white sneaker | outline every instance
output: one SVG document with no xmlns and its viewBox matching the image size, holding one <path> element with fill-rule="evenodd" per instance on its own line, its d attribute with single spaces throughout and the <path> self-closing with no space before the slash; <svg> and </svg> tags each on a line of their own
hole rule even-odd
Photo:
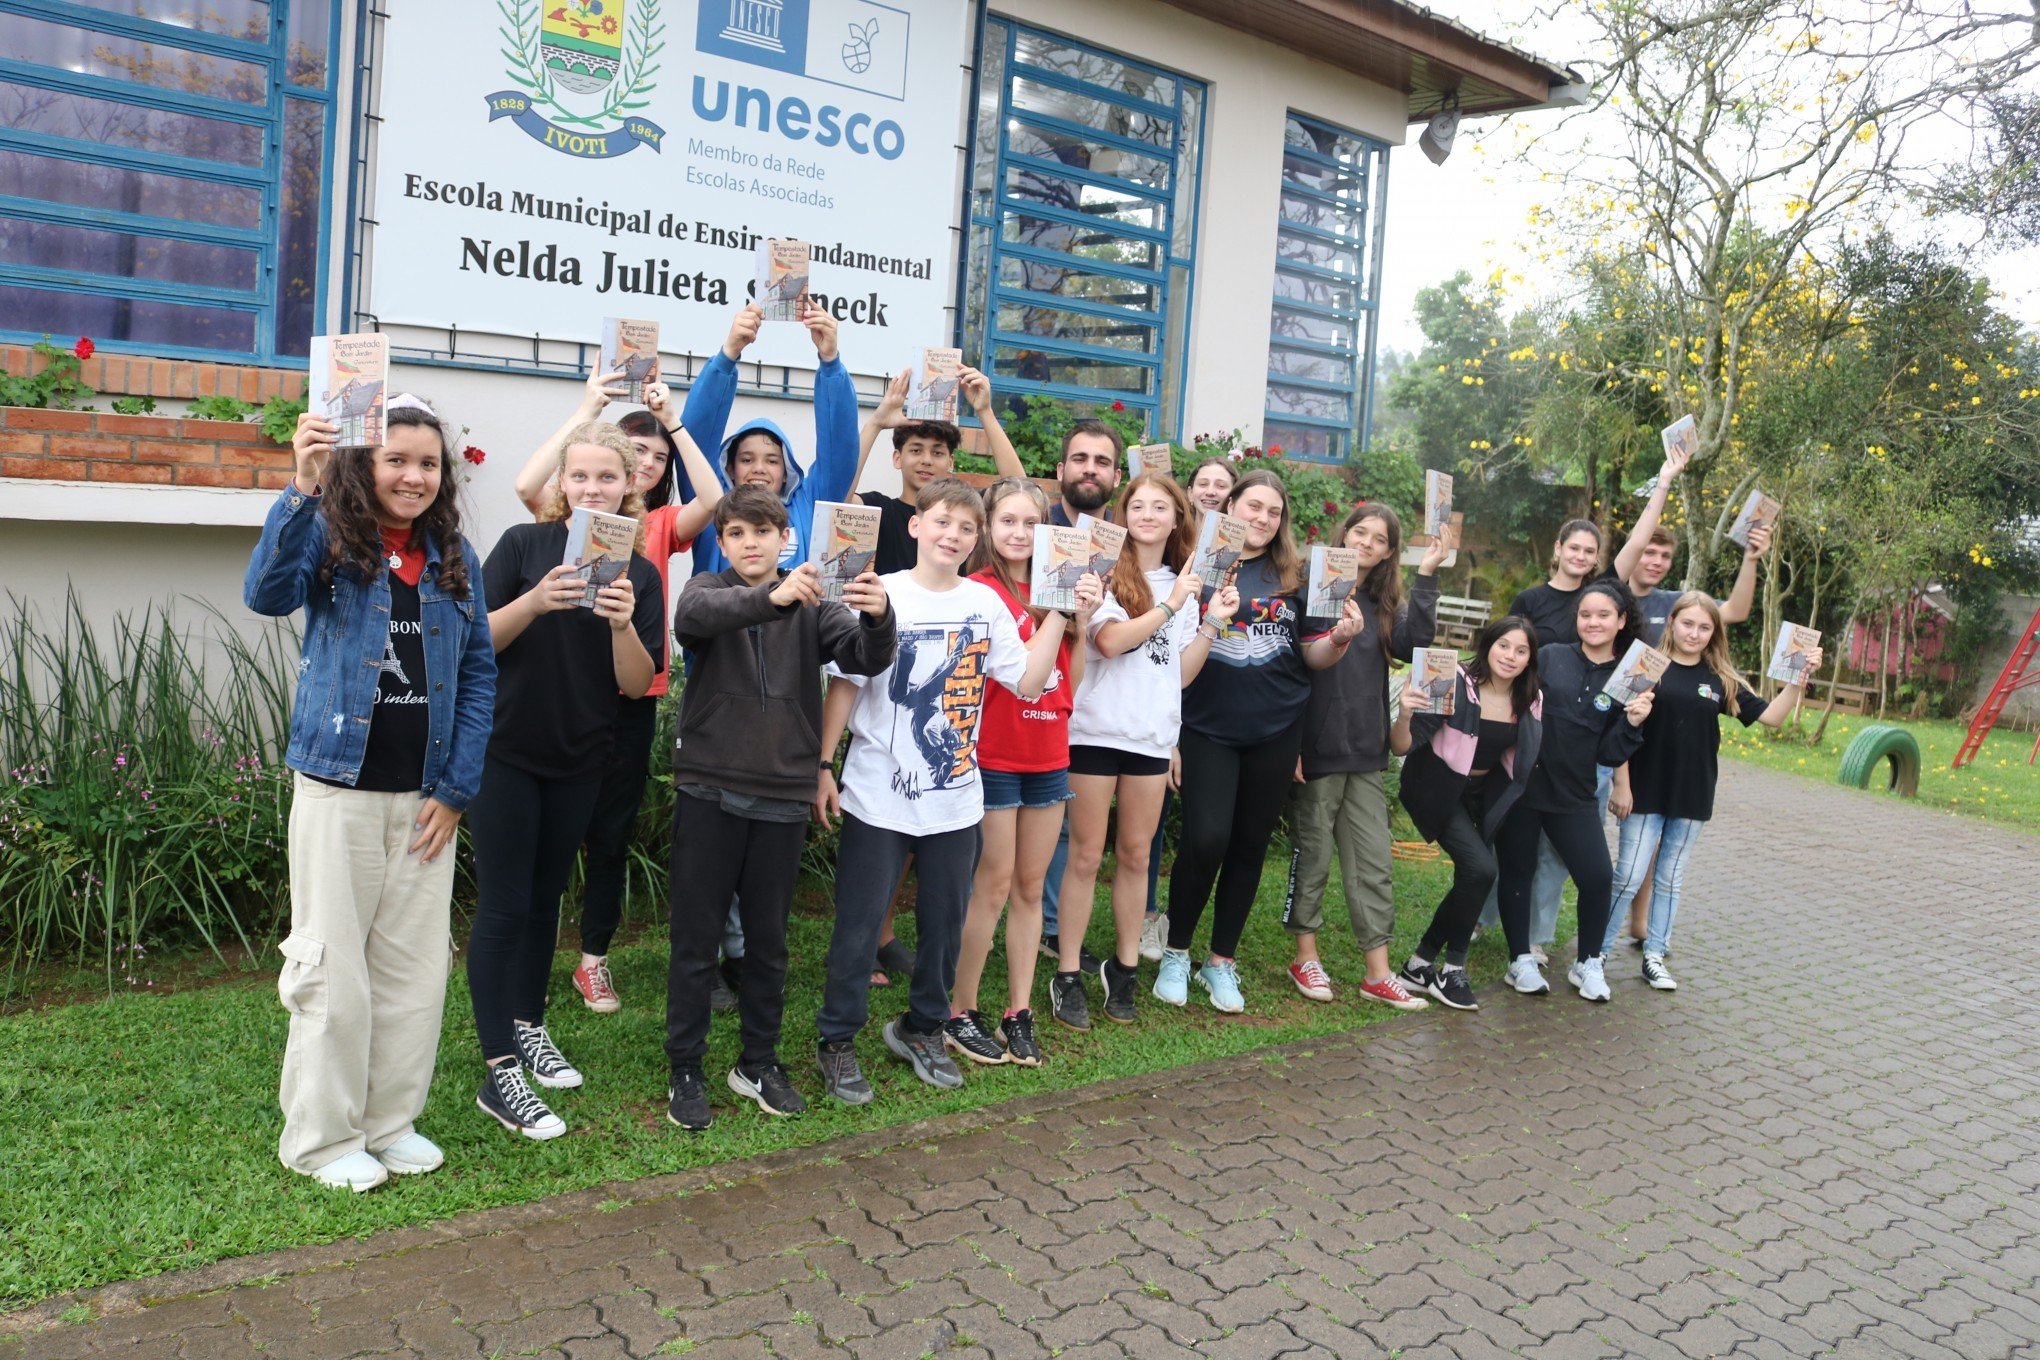
<svg viewBox="0 0 2040 1360">
<path fill-rule="evenodd" d="M 1526 954 L 1517 957 L 1509 966 L 1505 976 L 1506 983 L 1519 993 L 1527 995 L 1544 995 L 1550 992 L 1549 984 L 1540 970 L 1538 962 L 1533 954 Z"/>
<path fill-rule="evenodd" d="M 1665 991 L 1677 991 L 1678 983 L 1668 971 L 1663 954 L 1645 953 L 1642 966 L 1642 976 L 1653 989 Z"/>
<path fill-rule="evenodd" d="M 1161 959 L 1166 945 L 1167 918 L 1165 914 L 1145 918 L 1139 944 L 1139 956 L 1146 961 L 1157 962 Z"/>
<path fill-rule="evenodd" d="M 321 1183 L 330 1187 L 358 1193 L 370 1190 L 385 1183 L 389 1178 L 389 1171 L 379 1160 L 364 1150 L 347 1154 L 308 1173 Z"/>
<path fill-rule="evenodd" d="M 1606 1002 L 1611 1000 L 1612 994 L 1605 977 L 1602 957 L 1597 955 L 1571 965 L 1568 972 L 1568 980 L 1580 993 L 1583 999 L 1596 1002 Z"/>
<path fill-rule="evenodd" d="M 444 1154 L 438 1146 L 414 1130 L 373 1155 L 392 1175 L 400 1175 L 427 1173 L 438 1169 L 444 1162 Z"/>
</svg>

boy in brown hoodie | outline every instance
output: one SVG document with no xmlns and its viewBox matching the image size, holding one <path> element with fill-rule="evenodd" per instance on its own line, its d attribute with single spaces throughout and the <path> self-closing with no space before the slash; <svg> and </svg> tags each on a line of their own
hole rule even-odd
<svg viewBox="0 0 2040 1360">
<path fill-rule="evenodd" d="M 800 1114 L 806 1106 L 777 1060 L 787 961 L 785 934 L 821 752 L 822 666 L 831 662 L 847 674 L 876 675 L 890 667 L 897 646 L 894 615 L 878 575 L 868 571 L 846 587 L 842 604 L 824 601 L 819 573 L 809 562 L 783 572 L 777 565 L 790 528 L 780 498 L 759 488 L 739 487 L 726 494 L 715 515 L 718 540 L 731 565 L 721 572 L 694 575 L 679 596 L 673 621 L 676 640 L 696 656 L 683 696 L 674 761 L 676 796 L 670 865 L 671 939 L 668 997 L 669 1120 L 688 1130 L 706 1129 L 712 1120 L 702 1068 L 709 1022 L 709 994 L 726 910 L 733 894 L 739 901 L 747 948 L 738 990 L 743 1051 L 727 1079 L 730 1089 L 774 1115 Z"/>
</svg>

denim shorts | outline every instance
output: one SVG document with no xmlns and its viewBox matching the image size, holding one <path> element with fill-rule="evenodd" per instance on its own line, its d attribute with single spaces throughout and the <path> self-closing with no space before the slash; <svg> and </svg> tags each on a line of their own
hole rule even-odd
<svg viewBox="0 0 2040 1360">
<path fill-rule="evenodd" d="M 1021 807 L 1042 808 L 1058 806 L 1072 797 L 1067 768 L 1048 771 L 1018 773 L 982 769 L 984 804 L 986 811 L 1008 810 Z"/>
</svg>

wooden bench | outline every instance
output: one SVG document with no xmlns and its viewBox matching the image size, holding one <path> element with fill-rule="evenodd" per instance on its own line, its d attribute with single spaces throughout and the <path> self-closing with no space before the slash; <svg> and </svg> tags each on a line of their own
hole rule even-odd
<svg viewBox="0 0 2040 1360">
<path fill-rule="evenodd" d="M 1472 646 L 1479 633 L 1492 619 L 1492 602 L 1462 597 L 1441 595 L 1438 602 L 1437 615 L 1437 628 L 1434 645 L 1468 648 Z"/>
<path fill-rule="evenodd" d="M 1868 717 L 1877 701 L 1877 691 L 1869 687 L 1824 681 L 1817 681 L 1809 688 L 1812 696 L 1824 702 L 1831 694 L 1833 711 Z"/>
</svg>

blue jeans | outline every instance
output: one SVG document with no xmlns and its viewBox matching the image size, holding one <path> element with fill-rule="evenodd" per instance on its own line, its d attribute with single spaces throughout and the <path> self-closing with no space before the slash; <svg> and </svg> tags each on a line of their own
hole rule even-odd
<svg viewBox="0 0 2040 1360">
<path fill-rule="evenodd" d="M 1612 950 L 1617 941 L 1618 923 L 1626 922 L 1632 901 L 1654 864 L 1653 894 L 1649 905 L 1645 954 L 1666 954 L 1688 860 L 1705 822 L 1656 814 L 1634 813 L 1621 823 L 1613 902 L 1604 950 Z"/>
<path fill-rule="evenodd" d="M 1558 915 L 1564 886 L 1569 878 L 1565 865 L 1547 837 L 1541 840 L 1531 893 L 1530 942 L 1538 946 L 1549 946 L 1554 942 Z M 1596 798 L 1600 819 L 1605 823 L 1614 767 L 1597 766 Z M 1489 893 L 1478 924 L 1485 929 L 1500 925 L 1498 904 L 1499 882 Z"/>
</svg>

